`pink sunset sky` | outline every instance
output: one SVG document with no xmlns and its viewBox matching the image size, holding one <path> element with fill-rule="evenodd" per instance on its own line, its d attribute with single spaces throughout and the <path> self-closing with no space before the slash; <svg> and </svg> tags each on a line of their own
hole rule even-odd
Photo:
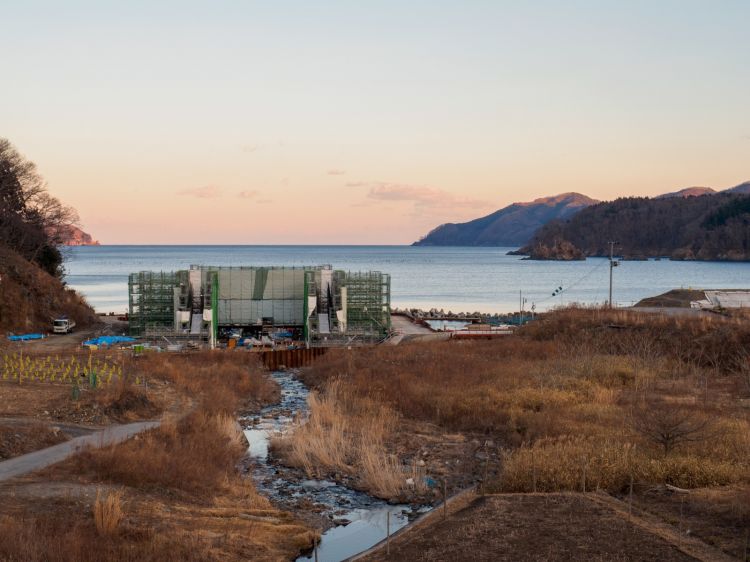
<svg viewBox="0 0 750 562">
<path fill-rule="evenodd" d="M 133 2 L 125 3 L 28 1 L 4 8 L 4 84 L 0 92 L 0 133 L 37 164 L 52 193 L 78 209 L 84 229 L 106 244 L 408 244 L 439 224 L 476 218 L 511 203 L 574 190 L 602 200 L 624 195 L 654 195 L 694 185 L 726 188 L 750 179 L 750 58 L 746 35 L 750 4 L 744 1 L 713 3 L 693 1 L 631 2 L 321 2 Z"/>
</svg>

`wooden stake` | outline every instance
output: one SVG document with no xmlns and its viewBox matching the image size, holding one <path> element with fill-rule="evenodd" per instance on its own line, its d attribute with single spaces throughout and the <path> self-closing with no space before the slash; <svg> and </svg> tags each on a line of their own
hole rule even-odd
<svg viewBox="0 0 750 562">
<path fill-rule="evenodd" d="M 679 527 L 679 538 L 680 538 L 679 542 L 680 546 L 682 545 L 683 525 L 684 500 L 684 496 L 681 496 L 680 514 Z"/>
<path fill-rule="evenodd" d="M 484 474 L 482 484 L 482 495 L 484 495 L 487 484 L 488 469 L 489 455 L 488 451 L 487 442 L 485 442 L 485 453 L 486 457 L 485 459 Z"/>
<path fill-rule="evenodd" d="M 390 551 L 390 511 L 388 511 L 387 514 L 386 529 L 387 533 L 386 542 L 386 554 L 389 555 Z"/>
<path fill-rule="evenodd" d="M 629 496 L 629 502 L 628 516 L 629 523 L 632 519 L 632 510 L 633 488 L 633 476 L 632 471 L 630 475 Z"/>
<path fill-rule="evenodd" d="M 586 491 L 586 465 L 585 463 L 586 462 L 582 463 L 582 491 L 585 495 Z"/>
<path fill-rule="evenodd" d="M 443 516 L 444 520 L 447 519 L 447 481 L 445 478 L 443 481 Z"/>
</svg>

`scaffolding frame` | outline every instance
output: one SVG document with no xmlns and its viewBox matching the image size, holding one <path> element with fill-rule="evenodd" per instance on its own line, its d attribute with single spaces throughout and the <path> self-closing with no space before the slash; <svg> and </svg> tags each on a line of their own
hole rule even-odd
<svg viewBox="0 0 750 562">
<path fill-rule="evenodd" d="M 204 329 L 209 319 L 205 316 L 200 338 L 216 343 L 219 327 L 244 327 L 257 325 L 258 320 L 263 327 L 267 319 L 276 327 L 303 327 L 305 341 L 315 345 L 336 345 L 356 343 L 372 343 L 385 339 L 391 331 L 390 302 L 391 276 L 377 271 L 353 272 L 333 269 L 329 266 L 279 267 L 231 267 L 191 266 L 190 271 L 201 270 L 200 304 L 203 311 L 211 310 L 210 331 Z M 174 272 L 153 272 L 145 271 L 129 274 L 129 295 L 130 334 L 134 336 L 179 334 L 176 311 L 194 310 L 195 289 L 191 286 L 188 269 Z M 239 311 L 235 317 L 233 310 Z"/>
<path fill-rule="evenodd" d="M 180 287 L 180 277 L 179 272 L 164 272 L 143 271 L 129 274 L 128 288 L 129 292 L 129 331 L 131 336 L 143 336 L 151 329 L 174 328 L 175 301 L 179 298 L 174 290 Z"/>
<path fill-rule="evenodd" d="M 381 339 L 387 336 L 391 329 L 390 302 L 390 275 L 376 271 L 344 273 L 340 286 L 347 287 L 346 320 L 346 333 L 370 339 Z"/>
</svg>

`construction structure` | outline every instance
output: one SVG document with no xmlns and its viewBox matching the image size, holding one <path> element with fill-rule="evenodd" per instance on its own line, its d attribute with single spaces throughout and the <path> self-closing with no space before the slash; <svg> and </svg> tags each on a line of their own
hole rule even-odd
<svg viewBox="0 0 750 562">
<path fill-rule="evenodd" d="M 311 346 L 346 345 L 378 342 L 390 333 L 390 276 L 379 272 L 345 272 L 328 266 L 294 267 L 220 267 L 195 265 L 186 270 L 171 272 L 140 272 L 129 275 L 129 315 L 131 335 L 205 341 L 212 346 L 228 338 L 250 338 L 259 342 L 268 342 L 281 337 L 304 342 Z"/>
<path fill-rule="evenodd" d="M 737 289 L 737 290 L 728 289 L 730 290 L 705 290 L 705 299 L 691 302 L 691 308 L 695 308 L 709 310 L 715 310 L 741 308 L 750 308 L 750 291 Z"/>
</svg>

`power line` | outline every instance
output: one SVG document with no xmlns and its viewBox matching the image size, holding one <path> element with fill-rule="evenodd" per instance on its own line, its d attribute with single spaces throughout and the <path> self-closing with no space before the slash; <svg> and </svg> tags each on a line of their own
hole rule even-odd
<svg viewBox="0 0 750 562">
<path fill-rule="evenodd" d="M 593 267 L 587 272 L 575 281 L 569 285 L 565 286 L 562 285 L 555 289 L 551 295 L 540 300 L 533 301 L 535 304 L 539 303 L 543 303 L 554 298 L 571 289 L 579 285 L 597 271 L 608 263 L 604 261 Z"/>
</svg>

